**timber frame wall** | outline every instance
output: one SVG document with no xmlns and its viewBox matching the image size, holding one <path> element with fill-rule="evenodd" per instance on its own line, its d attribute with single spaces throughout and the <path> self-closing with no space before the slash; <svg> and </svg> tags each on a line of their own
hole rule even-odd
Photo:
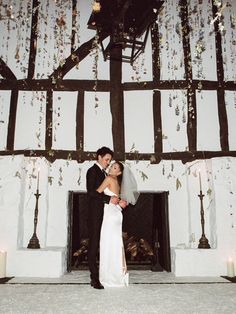
<svg viewBox="0 0 236 314">
<path fill-rule="evenodd" d="M 224 76 L 221 39 L 218 21 L 214 23 L 215 31 L 217 74 L 217 81 L 199 80 L 193 80 L 192 75 L 190 45 L 190 29 L 188 23 L 188 9 L 187 0 L 180 0 L 181 12 L 181 21 L 183 37 L 185 80 L 160 80 L 160 73 L 159 48 L 157 44 L 159 40 L 159 33 L 157 23 L 152 27 L 151 34 L 153 49 L 153 80 L 148 82 L 136 82 L 122 83 L 122 62 L 110 60 L 110 80 L 100 80 L 96 81 L 97 91 L 110 92 L 110 101 L 112 120 L 113 147 L 115 154 L 115 158 L 121 160 L 149 160 L 153 163 L 158 163 L 162 160 L 182 160 L 183 163 L 197 159 L 205 159 L 223 156 L 236 156 L 236 151 L 229 151 L 228 134 L 228 126 L 225 99 L 225 90 L 236 91 L 236 81 L 224 81 Z M 93 44 L 94 38 L 84 43 L 76 50 L 71 49 L 71 54 L 63 65 L 58 67 L 48 79 L 34 80 L 36 52 L 37 31 L 39 0 L 33 0 L 31 34 L 31 38 L 27 79 L 18 80 L 3 60 L 0 59 L 0 73 L 3 78 L 0 82 L 0 90 L 11 90 L 10 108 L 6 150 L 0 152 L 0 156 L 22 154 L 26 156 L 44 157 L 52 162 L 57 159 L 73 159 L 81 162 L 95 158 L 95 152 L 86 152 L 83 147 L 84 131 L 84 91 L 94 91 L 95 80 L 63 80 L 63 78 L 78 62 L 83 60 L 89 54 Z M 124 109 L 123 92 L 131 90 L 153 90 L 154 148 L 154 153 L 149 153 L 125 152 L 124 127 Z M 45 150 L 14 150 L 14 139 L 18 98 L 18 93 L 23 90 L 28 91 L 46 91 L 46 121 Z M 192 118 L 192 113 L 188 109 L 187 130 L 189 151 L 163 153 L 162 142 L 161 101 L 160 92 L 156 90 L 163 90 L 179 89 L 187 91 L 187 104 L 192 106 L 196 117 Z M 76 151 L 52 150 L 52 99 L 53 91 L 79 91 L 79 96 L 77 101 L 76 124 Z M 203 90 L 217 90 L 221 151 L 197 151 L 196 93 L 200 83 Z M 213 17 L 217 12 L 217 8 L 212 0 Z M 71 47 L 73 47 L 75 34 L 72 30 Z M 76 9 L 77 0 L 73 0 L 73 8 Z M 75 16 L 72 15 L 72 24 L 75 23 Z M 101 34 L 103 40 L 106 35 Z M 116 51 L 119 55 L 122 51 Z"/>
</svg>

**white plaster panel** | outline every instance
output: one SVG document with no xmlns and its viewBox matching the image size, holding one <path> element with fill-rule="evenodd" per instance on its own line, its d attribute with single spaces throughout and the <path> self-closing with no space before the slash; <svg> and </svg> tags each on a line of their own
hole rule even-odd
<svg viewBox="0 0 236 314">
<path fill-rule="evenodd" d="M 236 77 L 236 47 L 235 43 L 236 33 L 236 18 L 235 20 L 236 12 L 236 0 L 230 0 L 229 5 L 225 5 L 229 3 L 225 0 L 223 1 L 224 7 L 222 17 L 220 20 L 220 25 L 222 29 L 221 33 L 222 39 L 222 52 L 224 72 L 224 77 L 226 81 L 231 81 L 229 80 L 235 81 Z"/>
<path fill-rule="evenodd" d="M 21 194 L 21 168 L 23 157 L 21 156 L 5 156 L 0 158 L 0 250 L 8 251 L 17 248 L 17 240 L 19 224 L 18 217 L 19 219 L 19 209 L 21 202 L 22 195 Z"/>
<path fill-rule="evenodd" d="M 66 59 L 71 53 L 71 42 L 70 38 L 71 34 L 72 18 L 72 6 L 66 1 L 60 3 L 56 1 L 44 1 L 39 4 L 39 17 L 38 32 L 39 36 L 37 40 L 37 50 L 35 64 L 35 78 L 40 79 L 47 78 L 59 65 L 63 65 Z"/>
<path fill-rule="evenodd" d="M 9 91 L 1 91 L 0 94 L 0 135 L 1 133 L 0 140 L 0 148 L 1 150 L 5 150 L 6 149 L 7 139 L 8 129 L 8 125 L 10 106 L 10 102 L 11 92 Z"/>
<path fill-rule="evenodd" d="M 236 150 L 236 135 L 235 137 L 236 131 L 236 122 L 235 124 L 236 118 L 236 92 L 230 91 L 226 91 L 225 94 L 226 107 L 228 124 L 228 129 L 229 149 L 232 150 Z"/>
<path fill-rule="evenodd" d="M 184 91 L 173 90 L 169 91 L 161 91 L 161 106 L 162 128 L 162 132 L 163 152 L 168 152 L 183 151 L 188 150 L 187 127 L 187 105 L 186 96 Z"/>
<path fill-rule="evenodd" d="M 45 119 L 46 107 L 46 93 L 37 91 L 33 92 L 29 91 L 20 91 L 19 93 L 16 120 L 14 149 L 18 150 L 26 149 L 24 150 L 35 149 L 45 149 L 45 125 L 46 117 Z M 21 122 L 24 121 L 24 123 Z"/>
<path fill-rule="evenodd" d="M 30 46 L 31 22 L 31 4 L 27 1 L 18 1 L 10 2 L 7 0 L 2 0 L 1 3 L 1 22 L 0 43 L 1 41 L 0 50 L 0 55 L 3 60 L 18 79 L 25 79 L 28 73 L 27 69 L 28 65 Z M 11 19 L 9 19 L 9 10 L 10 12 Z M 12 9 L 10 11 L 10 4 Z"/>
<path fill-rule="evenodd" d="M 218 111 L 217 100 L 217 96 L 216 91 L 202 91 L 196 93 L 197 107 L 197 150 L 216 151 L 221 150 L 220 144 L 219 123 Z"/>
<path fill-rule="evenodd" d="M 160 67 L 161 75 L 161 80 L 174 80 L 183 79 L 185 75 L 184 62 L 184 58 L 182 40 L 180 13 L 180 7 L 176 1 L 172 0 L 168 0 L 164 2 L 162 10 L 158 16 L 158 24 L 160 36 L 159 42 L 160 46 L 160 64 L 156 66 Z"/>
<path fill-rule="evenodd" d="M 95 93 L 93 92 L 86 92 L 85 95 L 84 121 L 84 151 L 95 151 L 102 146 L 107 146 L 113 149 L 112 129 L 112 119 L 110 107 L 110 93 L 100 92 Z M 99 98 L 97 103 L 95 97 Z M 98 105 L 95 104 L 98 103 Z"/>
<path fill-rule="evenodd" d="M 193 78 L 196 79 L 217 80 L 216 69 L 216 62 L 215 39 L 215 35 L 213 31 L 212 33 L 213 25 L 209 28 L 209 19 L 213 20 L 212 11 L 212 1 L 204 1 L 200 2 L 197 0 L 191 0 L 189 3 L 188 11 L 190 15 L 189 19 L 188 19 L 190 27 L 190 42 Z"/>
<path fill-rule="evenodd" d="M 130 91 L 124 93 L 124 113 L 125 135 L 125 151 L 128 152 L 135 151 L 149 153 L 154 151 L 153 119 L 152 96 L 153 95 L 152 91 Z"/>
<path fill-rule="evenodd" d="M 53 95 L 53 140 L 52 147 L 53 149 L 72 150 L 76 150 L 76 120 L 77 100 L 78 92 L 54 92 Z"/>
</svg>

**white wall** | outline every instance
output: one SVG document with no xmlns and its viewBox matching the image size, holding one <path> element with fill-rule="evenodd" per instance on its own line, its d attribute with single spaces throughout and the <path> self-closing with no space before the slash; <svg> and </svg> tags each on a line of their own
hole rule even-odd
<svg viewBox="0 0 236 314">
<path fill-rule="evenodd" d="M 226 259 L 230 256 L 236 261 L 235 241 L 236 237 L 236 201 L 235 197 L 236 183 L 236 158 L 222 157 L 209 160 L 194 161 L 184 164 L 180 161 L 162 161 L 158 164 L 152 164 L 148 161 L 126 161 L 136 176 L 140 191 L 169 191 L 169 201 L 170 241 L 172 249 L 172 266 L 176 275 L 226 275 Z M 7 250 L 7 276 L 34 276 L 57 277 L 65 272 L 68 213 L 68 190 L 85 191 L 85 177 L 87 169 L 94 161 L 87 161 L 81 164 L 70 160 L 57 160 L 52 164 L 43 158 L 19 156 L 0 156 L 0 250 Z M 174 0 L 167 0 L 158 18 L 158 25 L 160 33 L 160 65 L 153 65 L 151 61 L 151 41 L 149 36 L 145 52 L 135 63 L 133 67 L 128 64 L 123 65 L 122 82 L 152 81 L 152 66 L 160 66 L 161 79 L 172 80 L 184 79 L 184 64 L 179 12 L 179 7 Z M 35 78 L 44 80 L 70 55 L 71 15 L 71 6 L 69 1 L 63 2 L 48 1 L 40 3 L 40 7 Z M 203 1 L 191 0 L 189 9 L 191 30 L 190 39 L 193 74 L 193 79 L 204 79 L 216 81 L 215 38 L 212 21 L 211 0 Z M 1 20 L 0 47 L 0 54 L 3 60 L 19 79 L 26 79 L 29 54 L 29 42 L 31 22 L 31 15 L 26 0 L 14 0 L 12 14 L 16 17 L 20 9 L 21 14 L 17 18 Z M 152 153 L 154 149 L 152 110 L 152 89 L 143 91 L 125 91 L 124 97 L 125 145 L 126 152 L 135 150 Z M 43 90 L 39 92 L 31 91 L 19 91 L 14 149 L 45 149 L 46 94 Z M 188 143 L 186 131 L 188 111 L 185 90 L 161 90 L 161 104 L 163 135 L 163 152 L 188 151 Z M 93 152 L 103 145 L 113 148 L 111 129 L 112 120 L 109 103 L 110 96 L 108 92 L 85 92 L 84 149 Z M 53 148 L 75 150 L 76 144 L 76 105 L 79 92 L 57 91 L 53 93 Z M 197 150 L 220 150 L 220 139 L 216 91 L 202 91 L 200 85 L 197 97 Z M 232 0 L 232 5 L 224 7 L 221 34 L 222 38 L 225 79 L 236 81 L 235 28 L 236 1 Z M 87 29 L 87 23 L 91 10 L 91 3 L 86 0 L 79 0 L 77 9 L 75 49 L 94 36 L 95 32 Z M 4 151 L 6 147 L 11 91 L 0 90 L 0 149 Z M 83 60 L 66 75 L 65 79 L 95 79 L 93 69 L 95 57 L 92 51 L 89 56 Z M 229 127 L 229 142 L 230 150 L 235 150 L 235 102 L 236 92 L 226 90 L 227 116 Z M 37 233 L 41 246 L 41 250 L 31 250 L 26 248 L 33 232 L 33 222 L 38 169 L 40 169 L 40 191 Z M 211 250 L 198 250 L 197 246 L 201 233 L 198 171 L 201 170 L 202 186 L 204 195 L 203 203 L 205 211 L 205 232 L 211 246 Z M 104 62 L 99 50 L 98 79 L 109 79 L 109 62 Z M 56 19 L 63 17 L 66 22 L 64 26 L 59 26 Z M 8 4 L 8 0 L 2 0 L 2 15 Z M 189 241 L 192 236 L 196 241 L 190 245 Z"/>
<path fill-rule="evenodd" d="M 51 262 L 58 267 L 52 271 L 52 276 L 58 276 L 65 271 L 66 248 L 67 244 L 68 202 L 68 190 L 85 191 L 85 178 L 88 167 L 92 165 L 93 161 L 80 164 L 74 161 L 57 160 L 52 165 L 43 159 L 28 158 L 21 156 L 15 157 L 5 157 L 0 159 L 0 167 L 2 176 L 0 193 L 0 249 L 8 252 L 7 271 L 7 276 L 33 276 L 49 276 L 49 269 L 45 272 L 40 268 L 32 269 L 34 259 L 39 253 L 32 252 L 32 260 L 27 247 L 33 232 L 33 222 L 35 203 L 35 192 L 37 181 L 36 166 L 40 165 L 40 178 L 39 187 L 41 195 L 39 199 L 39 208 L 37 232 L 44 260 L 47 265 L 47 259 L 61 259 L 60 263 Z M 211 246 L 210 251 L 214 250 L 223 260 L 213 266 L 214 275 L 226 275 L 225 260 L 230 256 L 235 258 L 236 253 L 235 248 L 236 227 L 235 212 L 236 200 L 234 195 L 235 187 L 236 158 L 215 158 L 211 161 L 198 161 L 184 165 L 178 161 L 164 161 L 157 165 L 152 165 L 148 162 L 137 162 L 125 161 L 130 166 L 137 180 L 139 191 L 169 191 L 169 213 L 170 243 L 172 248 L 182 248 L 181 262 L 190 257 L 187 252 L 190 247 L 189 239 L 193 232 L 196 240 L 192 247 L 196 249 L 201 235 L 199 191 L 199 179 L 197 173 L 201 168 L 202 188 L 204 194 L 205 224 L 205 232 Z M 142 172 L 148 177 L 143 181 Z M 185 268 L 185 275 L 192 269 Z M 177 189 L 177 179 L 181 183 Z M 29 263 L 28 269 L 24 264 Z M 195 275 L 199 275 L 196 268 Z M 208 255 L 204 253 L 206 260 Z M 56 255 L 51 257 L 50 253 Z"/>
</svg>

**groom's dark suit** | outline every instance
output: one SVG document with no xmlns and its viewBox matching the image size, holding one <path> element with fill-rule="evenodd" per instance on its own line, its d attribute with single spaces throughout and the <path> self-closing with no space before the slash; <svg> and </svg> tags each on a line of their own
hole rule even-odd
<svg viewBox="0 0 236 314">
<path fill-rule="evenodd" d="M 100 237 L 100 233 L 103 216 L 104 208 L 104 203 L 109 203 L 111 197 L 101 193 L 97 192 L 96 190 L 100 185 L 104 181 L 105 175 L 96 163 L 90 168 L 88 169 L 86 177 L 86 183 L 88 198 L 88 219 L 89 241 L 89 245 L 88 260 L 91 280 L 95 281 L 99 281 L 99 275 L 98 268 L 96 262 L 96 258 L 98 253 Z"/>
</svg>

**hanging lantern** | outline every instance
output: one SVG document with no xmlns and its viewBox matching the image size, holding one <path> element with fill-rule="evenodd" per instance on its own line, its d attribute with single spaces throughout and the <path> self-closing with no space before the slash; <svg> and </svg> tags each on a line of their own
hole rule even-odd
<svg viewBox="0 0 236 314">
<path fill-rule="evenodd" d="M 102 49 L 104 60 L 111 59 L 119 60 L 123 62 L 128 62 L 133 64 L 134 60 L 144 51 L 148 36 L 149 30 L 152 24 L 156 22 L 159 11 L 164 2 L 159 0 L 148 0 L 144 1 L 130 0 L 126 0 L 122 1 L 118 0 L 100 0 L 93 3 L 93 11 L 88 22 L 88 28 L 96 30 L 100 38 L 105 38 L 110 36 L 110 40 L 107 46 L 105 47 L 102 39 L 100 42 Z M 121 54 L 117 53 L 117 50 L 122 51 Z"/>
</svg>

